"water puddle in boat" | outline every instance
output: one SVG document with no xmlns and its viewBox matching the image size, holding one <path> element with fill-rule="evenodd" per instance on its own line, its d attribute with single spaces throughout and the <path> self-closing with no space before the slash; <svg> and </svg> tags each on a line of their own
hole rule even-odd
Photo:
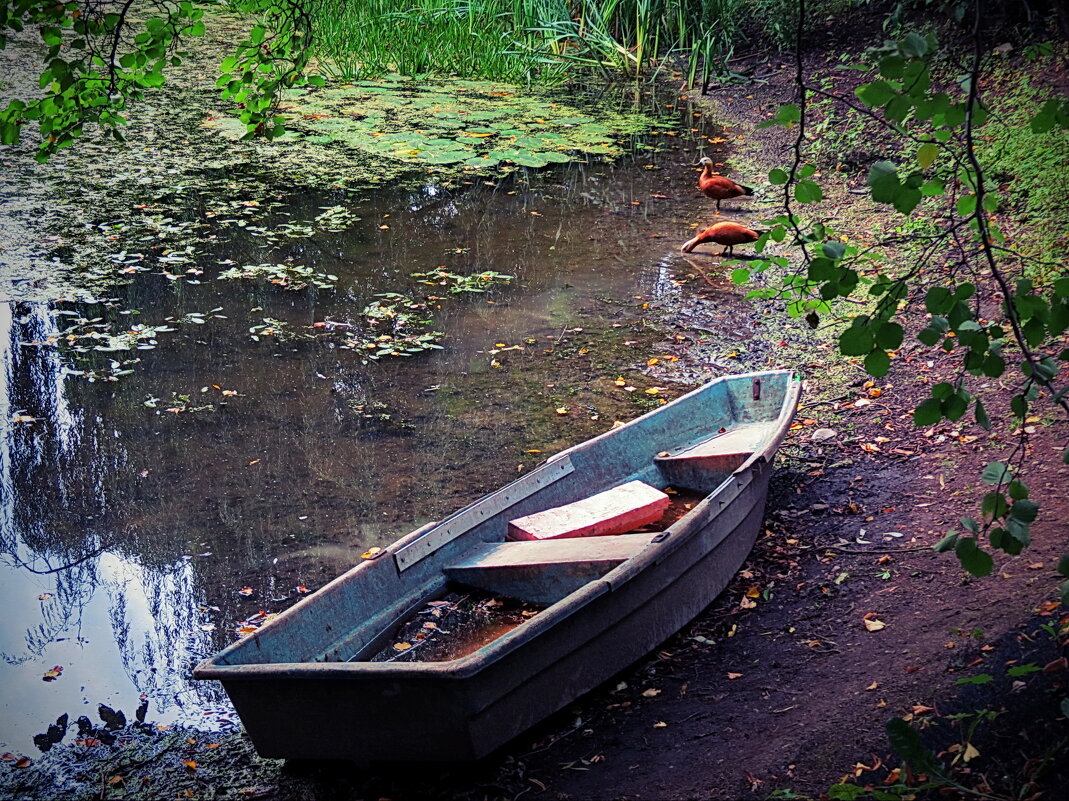
<svg viewBox="0 0 1069 801">
<path fill-rule="evenodd" d="M 367 661 L 374 662 L 442 662 L 458 659 L 474 652 L 513 630 L 539 613 L 545 606 L 506 596 L 490 594 L 480 589 L 465 586 L 428 603 L 400 624 L 384 646 Z M 689 490 L 669 487 L 665 489 L 670 501 L 659 520 L 632 530 L 627 533 L 660 532 L 672 525 L 694 509 L 704 496 Z"/>
<path fill-rule="evenodd" d="M 432 601 L 399 626 L 388 644 L 371 658 L 370 662 L 442 662 L 458 659 L 474 652 L 518 627 L 537 614 L 545 607 L 505 596 L 496 596 L 474 589 L 465 588 L 447 594 L 438 600 Z"/>
<path fill-rule="evenodd" d="M 677 253 L 695 223 L 709 221 L 711 209 L 695 190 L 695 162 L 719 134 L 684 107 L 678 110 L 692 136 L 658 136 L 656 146 L 618 164 L 567 165 L 497 182 L 379 192 L 355 199 L 343 193 L 275 193 L 280 204 L 256 224 L 311 219 L 340 204 L 361 219 L 345 230 L 274 242 L 237 224 L 205 241 L 192 273 L 138 275 L 110 302 L 87 308 L 14 301 L 0 304 L 0 602 L 6 614 L 0 633 L 0 744 L 13 751 L 33 752 L 32 738 L 62 715 L 97 717 L 100 703 L 131 717 L 147 700 L 149 721 L 225 728 L 236 720 L 218 683 L 190 681 L 193 665 L 353 565 L 368 547 L 381 545 L 510 481 L 552 453 L 636 416 L 679 390 L 645 393 L 658 382 L 643 373 L 659 339 L 642 321 L 643 305 L 680 292 L 672 273 L 690 269 Z M 288 337 L 280 332 L 316 332 L 314 322 L 352 323 L 380 293 L 438 295 L 422 309 L 443 350 L 372 362 L 337 338 Z M 130 352 L 93 351 L 93 368 L 108 369 L 108 359 L 139 358 L 118 381 L 72 377 L 68 361 L 49 343 L 70 326 L 74 314 L 101 318 L 116 337 L 138 326 L 163 327 Z M 289 257 L 335 278 L 335 289 L 289 290 L 274 278 L 218 280 L 233 265 L 284 265 Z M 442 269 L 461 276 L 494 271 L 514 278 L 475 294 L 422 285 L 410 275 Z M 734 296 L 723 295 L 722 317 L 732 317 Z M 206 200 L 186 220 L 204 221 Z"/>
<path fill-rule="evenodd" d="M 677 488 L 669 486 L 663 490 L 669 497 L 669 504 L 659 520 L 635 530 L 638 531 L 660 532 L 674 524 L 687 514 L 691 512 L 694 508 L 706 495 L 686 488 Z"/>
</svg>

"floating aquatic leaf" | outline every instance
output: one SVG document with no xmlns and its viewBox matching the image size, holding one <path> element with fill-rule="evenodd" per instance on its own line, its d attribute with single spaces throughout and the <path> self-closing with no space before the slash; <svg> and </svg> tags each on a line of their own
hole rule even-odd
<svg viewBox="0 0 1069 801">
<path fill-rule="evenodd" d="M 454 164 L 465 161 L 470 157 L 468 152 L 464 151 L 451 150 L 447 152 L 423 156 L 420 160 L 426 163 L 437 165 L 447 165 Z"/>
<path fill-rule="evenodd" d="M 459 81 L 423 82 L 397 82 L 395 90 L 363 80 L 294 94 L 288 111 L 289 125 L 307 134 L 304 142 L 354 148 L 405 162 L 473 168 L 496 168 L 504 161 L 517 166 L 540 167 L 550 163 L 563 163 L 575 157 L 560 150 L 615 155 L 622 151 L 614 143 L 649 128 L 651 121 L 641 116 L 612 113 L 582 114 L 560 101 L 548 102 L 509 86 Z M 464 161 L 446 154 L 465 148 L 481 149 L 504 137 L 516 137 L 516 147 L 527 152 L 515 158 L 468 162 L 482 153 L 470 152 Z M 224 130 L 227 120 L 209 120 L 204 125 Z"/>
</svg>

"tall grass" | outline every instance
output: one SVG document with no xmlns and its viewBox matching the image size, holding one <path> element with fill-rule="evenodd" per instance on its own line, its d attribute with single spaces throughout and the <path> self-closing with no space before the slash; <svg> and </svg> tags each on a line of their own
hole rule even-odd
<svg viewBox="0 0 1069 801">
<path fill-rule="evenodd" d="M 316 48 L 322 71 L 336 77 L 350 79 L 378 77 L 392 72 L 413 76 L 436 74 L 524 83 L 558 83 L 578 67 L 637 77 L 648 72 L 673 53 L 687 56 L 692 65 L 702 64 L 704 76 L 726 63 L 739 35 L 739 19 L 748 0 L 319 0 L 311 5 Z"/>
</svg>

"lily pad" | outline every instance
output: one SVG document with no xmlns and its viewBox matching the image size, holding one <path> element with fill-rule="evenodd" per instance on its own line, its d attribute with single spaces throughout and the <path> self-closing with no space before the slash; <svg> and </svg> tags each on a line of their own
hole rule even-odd
<svg viewBox="0 0 1069 801">
<path fill-rule="evenodd" d="M 541 158 L 550 163 L 567 163 L 575 160 L 575 156 L 557 151 L 547 151 L 539 154 Z"/>
<path fill-rule="evenodd" d="M 357 82 L 295 93 L 286 110 L 292 127 L 307 134 L 313 143 L 332 143 L 403 163 L 442 166 L 461 165 L 468 170 L 501 168 L 503 163 L 534 168 L 571 161 L 583 154 L 617 156 L 626 137 L 649 129 L 654 121 L 641 115 L 612 112 L 584 113 L 564 102 L 552 102 L 517 87 L 487 82 L 446 81 L 398 82 Z"/>
<path fill-rule="evenodd" d="M 421 155 L 421 160 L 428 164 L 441 165 L 448 165 L 466 161 L 470 157 L 469 153 L 461 151 L 452 151 L 448 152 L 428 155 Z"/>
</svg>

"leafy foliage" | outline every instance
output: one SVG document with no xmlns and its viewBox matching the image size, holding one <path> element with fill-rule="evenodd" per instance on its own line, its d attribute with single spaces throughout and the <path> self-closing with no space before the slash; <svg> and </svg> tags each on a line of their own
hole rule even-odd
<svg viewBox="0 0 1069 801">
<path fill-rule="evenodd" d="M 36 124 L 39 136 L 37 158 L 42 161 L 82 136 L 87 125 L 98 125 L 108 134 L 121 142 L 126 108 L 166 82 L 165 69 L 181 63 L 181 41 L 204 33 L 203 9 L 189 0 L 146 0 L 112 4 L 90 0 L 51 3 L 46 0 L 11 0 L 0 5 L 0 49 L 6 47 L 12 35 L 35 26 L 44 49 L 40 97 L 11 100 L 0 112 L 0 144 L 17 144 L 28 121 Z M 233 56 L 224 61 L 219 84 L 223 97 L 239 104 L 239 117 L 249 135 L 277 136 L 284 132 L 277 111 L 281 89 L 322 81 L 318 77 L 304 75 L 311 33 L 302 0 L 237 0 L 232 5 L 259 18 Z"/>
<path fill-rule="evenodd" d="M 991 487 L 983 496 L 980 516 L 961 519 L 966 532 L 951 531 L 936 546 L 937 551 L 953 550 L 967 571 L 979 577 L 993 572 L 990 548 L 1015 555 L 1030 543 L 1030 527 L 1040 511 L 1022 479 L 1028 435 L 1025 424 L 1041 400 L 1069 414 L 1068 390 L 1059 375 L 1069 353 L 1057 345 L 1069 328 L 1069 279 L 1060 271 L 1038 270 L 1034 279 L 1024 275 L 1029 256 L 1012 247 L 991 216 L 1004 203 L 985 166 L 978 143 L 992 124 L 990 108 L 981 90 L 988 76 L 979 43 L 969 71 L 954 90 L 935 74 L 939 46 L 933 34 L 910 33 L 884 44 L 875 54 L 872 79 L 857 88 L 856 99 L 831 97 L 902 143 L 909 160 L 878 160 L 868 169 L 867 184 L 872 201 L 892 207 L 903 216 L 919 215 L 938 223 L 915 253 L 913 262 L 897 268 L 883 263 L 876 248 L 862 248 L 837 235 L 827 223 L 810 221 L 794 209 L 822 199 L 814 167 L 803 155 L 808 97 L 824 91 L 807 85 L 799 62 L 797 81 L 803 102 L 782 106 L 769 124 L 798 128 L 794 163 L 769 172 L 769 183 L 782 187 L 784 212 L 757 244 L 759 251 L 770 242 L 793 244 L 801 254 L 801 268 L 786 275 L 781 286 L 755 290 L 751 295 L 786 298 L 789 312 L 817 326 L 823 316 L 842 322 L 838 351 L 861 361 L 868 374 L 885 376 L 906 337 L 904 322 L 910 309 L 925 313 L 928 322 L 914 334 L 919 342 L 959 364 L 956 377 L 930 387 L 930 394 L 913 412 L 918 426 L 963 420 L 971 409 L 977 425 L 991 430 L 992 418 L 969 378 L 1014 380 L 1018 386 L 1009 410 L 1009 425 L 1017 444 L 1007 461 L 990 464 L 981 478 Z M 1069 127 L 1063 103 L 1051 100 L 1037 108 L 1030 127 L 1014 136 L 1048 137 Z M 782 256 L 751 260 L 741 280 L 775 266 L 786 267 Z M 849 313 L 839 311 L 850 300 Z"/>
</svg>

